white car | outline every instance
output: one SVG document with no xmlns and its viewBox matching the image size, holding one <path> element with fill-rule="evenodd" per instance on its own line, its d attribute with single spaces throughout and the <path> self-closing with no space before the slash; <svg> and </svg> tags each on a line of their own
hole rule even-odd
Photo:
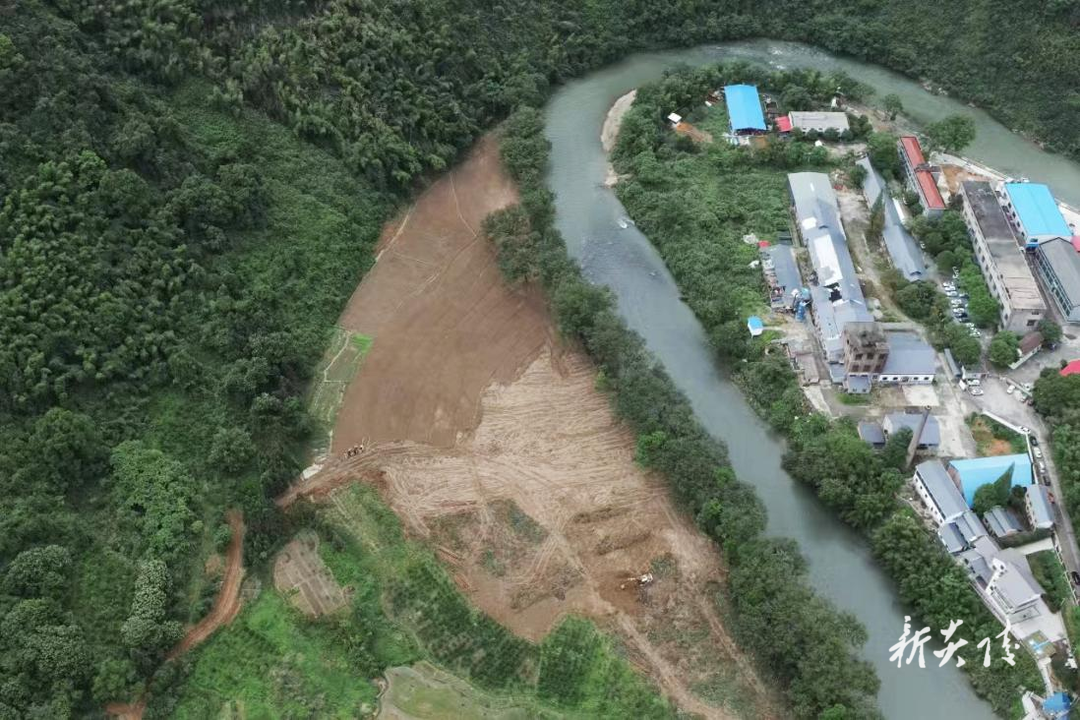
<svg viewBox="0 0 1080 720">
<path fill-rule="evenodd" d="M 958 294 L 956 290 L 952 289 L 946 289 L 944 294 L 949 297 L 952 298 L 957 298 Z"/>
<path fill-rule="evenodd" d="M 975 378 L 975 379 L 968 380 L 968 382 L 969 386 L 974 387 L 978 387 L 981 385 L 981 381 L 979 379 Z"/>
<path fill-rule="evenodd" d="M 1034 447 L 1033 449 L 1033 453 L 1034 455 L 1037 459 L 1041 459 L 1043 455 L 1042 450 L 1038 447 Z"/>
<path fill-rule="evenodd" d="M 1006 389 L 1007 394 L 1011 395 L 1014 391 L 1015 387 L 1011 384 L 1007 386 L 1007 391 Z"/>
<path fill-rule="evenodd" d="M 971 387 L 969 391 L 972 396 L 982 396 L 985 392 L 979 387 Z"/>
</svg>

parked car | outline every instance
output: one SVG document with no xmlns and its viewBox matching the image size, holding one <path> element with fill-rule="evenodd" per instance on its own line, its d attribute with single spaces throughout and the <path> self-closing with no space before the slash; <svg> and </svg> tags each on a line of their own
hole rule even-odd
<svg viewBox="0 0 1080 720">
<path fill-rule="evenodd" d="M 1025 435 L 1030 435 L 1031 433 L 1030 429 L 1022 425 L 1019 429 L 1020 433 L 1024 434 Z"/>
<path fill-rule="evenodd" d="M 1038 447 L 1033 447 L 1033 453 L 1035 457 L 1041 459 L 1043 455 L 1042 450 Z"/>
<path fill-rule="evenodd" d="M 969 392 L 973 396 L 982 396 L 985 392 L 979 387 L 972 387 Z"/>
<path fill-rule="evenodd" d="M 960 309 L 954 308 L 953 313 L 954 317 L 959 320 L 964 321 L 969 317 L 966 311 Z"/>
<path fill-rule="evenodd" d="M 957 294 L 959 298 L 965 301 L 969 299 L 969 295 L 967 293 L 961 292 Z"/>
<path fill-rule="evenodd" d="M 968 384 L 973 387 L 977 387 L 981 386 L 981 382 L 978 378 L 975 378 L 968 380 Z"/>
<path fill-rule="evenodd" d="M 1028 382 L 1026 382 L 1022 384 L 1023 389 L 1027 392 L 1031 392 L 1033 388 L 1033 387 L 1032 383 Z"/>
<path fill-rule="evenodd" d="M 1048 470 L 1046 465 L 1044 461 L 1038 461 L 1038 467 L 1040 471 L 1043 475 L 1048 477 Z"/>
<path fill-rule="evenodd" d="M 1076 571 L 1070 571 L 1070 577 L 1074 585 L 1080 587 L 1080 574 Z"/>
<path fill-rule="evenodd" d="M 1014 391 L 1015 387 L 1011 384 L 1007 386 L 1007 391 L 1006 389 L 1007 394 L 1011 395 Z"/>
<path fill-rule="evenodd" d="M 1036 436 L 1032 435 L 1031 437 L 1030 435 L 1029 441 L 1032 446 L 1038 446 L 1039 444 L 1038 440 Z"/>
</svg>

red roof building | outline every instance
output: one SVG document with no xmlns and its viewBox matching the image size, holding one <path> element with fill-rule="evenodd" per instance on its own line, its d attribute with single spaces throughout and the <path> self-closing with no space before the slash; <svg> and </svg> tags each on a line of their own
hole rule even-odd
<svg viewBox="0 0 1080 720">
<path fill-rule="evenodd" d="M 1066 365 L 1065 367 L 1060 370 L 1059 374 L 1064 377 L 1076 374 L 1080 374 L 1080 360 L 1074 360 Z"/>
<path fill-rule="evenodd" d="M 902 136 L 900 142 L 908 163 L 912 168 L 916 168 L 926 162 L 921 149 L 921 146 L 917 138 L 913 136 Z"/>
<path fill-rule="evenodd" d="M 792 123 L 789 116 L 781 116 L 776 119 L 776 124 L 778 132 L 785 133 L 792 131 Z"/>
<path fill-rule="evenodd" d="M 931 172 L 925 169 L 920 169 L 915 171 L 915 177 L 919 187 L 921 199 L 926 210 L 945 210 L 945 204 L 940 192 Z"/>
</svg>

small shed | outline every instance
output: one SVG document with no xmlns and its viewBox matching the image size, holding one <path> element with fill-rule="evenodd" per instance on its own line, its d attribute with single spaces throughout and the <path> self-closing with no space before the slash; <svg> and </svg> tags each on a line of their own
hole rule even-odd
<svg viewBox="0 0 1080 720">
<path fill-rule="evenodd" d="M 884 447 L 886 440 L 881 425 L 876 422 L 870 421 L 863 421 L 858 423 L 858 433 L 861 439 L 865 442 L 876 448 Z"/>
<path fill-rule="evenodd" d="M 1065 367 L 1060 370 L 1059 374 L 1064 377 L 1071 375 L 1080 373 L 1080 360 L 1075 360 L 1068 363 Z"/>
<path fill-rule="evenodd" d="M 764 324 L 761 318 L 756 316 L 748 317 L 747 326 L 751 336 L 756 337 L 761 335 L 764 330 Z"/>
<path fill-rule="evenodd" d="M 679 125 L 682 121 L 682 116 L 678 115 L 679 114 L 672 112 L 667 118 L 673 127 Z"/>
<path fill-rule="evenodd" d="M 1007 537 L 1021 532 L 1021 528 L 1011 514 L 1004 508 L 1000 506 L 995 506 L 983 515 L 983 520 L 991 534 L 999 538 Z"/>
<path fill-rule="evenodd" d="M 787 116 L 781 116 L 776 119 L 776 128 L 779 133 L 790 133 L 792 130 L 792 120 Z"/>
</svg>

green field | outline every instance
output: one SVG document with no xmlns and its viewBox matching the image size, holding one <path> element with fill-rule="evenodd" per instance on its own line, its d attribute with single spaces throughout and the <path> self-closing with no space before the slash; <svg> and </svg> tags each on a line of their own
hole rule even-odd
<svg viewBox="0 0 1080 720">
<path fill-rule="evenodd" d="M 351 333 L 339 327 L 335 327 L 333 337 L 316 370 L 307 399 L 309 412 L 318 424 L 317 436 L 312 443 L 312 454 L 316 457 L 328 451 L 335 419 L 343 401 L 346 389 L 360 367 L 365 356 L 369 352 L 374 341 L 372 337 L 358 333 Z"/>
<path fill-rule="evenodd" d="M 354 660 L 327 626 L 307 621 L 276 592 L 268 590 L 263 592 L 226 630 L 218 633 L 201 649 L 181 701 L 173 716 L 180 718 L 237 717 L 261 718 L 296 717 L 353 718 L 370 714 L 375 706 L 377 690 L 375 685 L 358 673 Z"/>
</svg>

